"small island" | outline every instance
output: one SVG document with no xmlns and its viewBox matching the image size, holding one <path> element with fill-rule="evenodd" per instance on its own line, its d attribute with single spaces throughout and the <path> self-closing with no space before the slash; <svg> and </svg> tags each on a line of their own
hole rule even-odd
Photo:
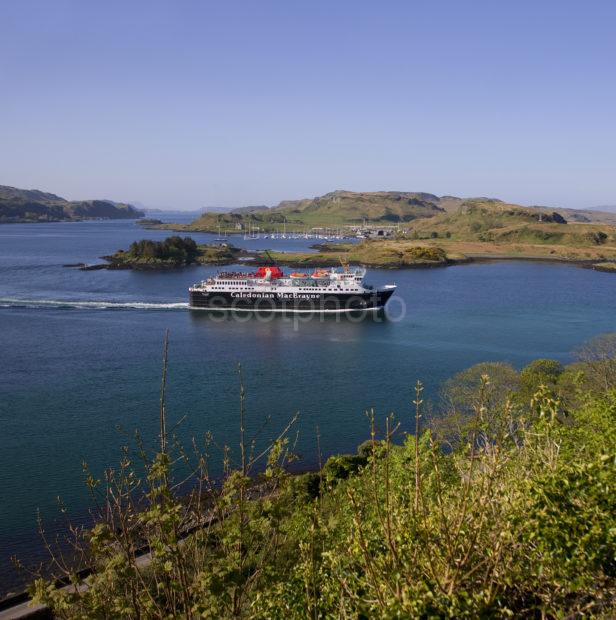
<svg viewBox="0 0 616 620">
<path fill-rule="evenodd" d="M 124 269 L 147 270 L 156 270 L 173 269 L 200 264 L 224 265 L 233 263 L 246 253 L 242 250 L 228 244 L 214 245 L 199 245 L 190 237 L 171 236 L 161 242 L 147 239 L 133 242 L 127 250 L 119 250 L 113 254 L 101 257 L 108 262 L 94 265 L 80 264 L 76 266 L 83 270 L 97 270 L 101 269 L 118 270 Z"/>
</svg>

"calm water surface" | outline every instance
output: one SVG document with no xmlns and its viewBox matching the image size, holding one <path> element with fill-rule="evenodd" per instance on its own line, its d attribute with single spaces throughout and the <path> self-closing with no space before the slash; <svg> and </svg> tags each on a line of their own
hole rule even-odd
<svg viewBox="0 0 616 620">
<path fill-rule="evenodd" d="M 438 269 L 368 272 L 373 284 L 398 283 L 390 321 L 310 320 L 219 320 L 186 309 L 187 286 L 217 270 L 203 266 L 159 273 L 123 271 L 84 272 L 63 267 L 65 263 L 91 262 L 142 237 L 165 238 L 166 231 L 142 231 L 135 223 L 119 221 L 0 226 L 0 593 L 19 585 L 8 558 L 14 554 L 31 561 L 41 552 L 36 530 L 36 509 L 53 530 L 59 495 L 75 515 L 83 515 L 88 503 L 80 465 L 85 459 L 96 472 L 117 462 L 120 449 L 137 428 L 152 446 L 156 439 L 162 340 L 165 329 L 171 333 L 168 412 L 172 423 L 187 416 L 177 433 L 185 440 L 212 431 L 219 442 L 237 445 L 238 395 L 237 362 L 244 366 L 250 431 L 258 428 L 267 415 L 272 418 L 264 437 L 274 436 L 296 412 L 300 412 L 298 449 L 307 467 L 317 462 L 315 430 L 319 426 L 323 454 L 352 450 L 369 434 L 365 411 L 373 407 L 381 417 L 392 411 L 401 416 L 409 415 L 413 384 L 419 378 L 426 386 L 426 396 L 434 395 L 440 382 L 465 367 L 486 360 L 507 361 L 518 367 L 539 356 L 569 361 L 571 350 L 593 335 L 616 330 L 616 276 L 559 264 L 520 262 L 487 263 Z M 314 241 L 244 240 L 238 236 L 233 243 L 253 248 L 304 249 Z M 213 238 L 209 235 L 194 234 L 199 243 Z"/>
</svg>

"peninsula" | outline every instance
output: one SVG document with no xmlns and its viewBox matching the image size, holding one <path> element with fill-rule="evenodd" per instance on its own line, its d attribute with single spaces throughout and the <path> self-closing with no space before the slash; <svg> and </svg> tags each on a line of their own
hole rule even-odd
<svg viewBox="0 0 616 620">
<path fill-rule="evenodd" d="M 422 221 L 411 231 L 399 234 L 389 239 L 369 239 L 356 243 L 326 243 L 318 246 L 319 253 L 297 252 L 272 252 L 273 257 L 281 264 L 298 266 L 338 264 L 340 260 L 382 268 L 400 268 L 418 266 L 438 266 L 489 259 L 508 259 L 564 261 L 577 263 L 604 271 L 616 272 L 616 227 L 605 225 L 581 224 L 561 224 L 553 222 L 533 221 L 532 216 L 516 214 L 512 219 L 517 221 L 507 224 L 498 218 L 492 219 L 484 214 L 476 217 L 468 214 L 458 220 L 455 216 L 444 216 L 438 219 Z M 505 221 L 509 216 L 503 215 Z"/>
<path fill-rule="evenodd" d="M 37 190 L 26 190 L 0 185 L 0 223 L 31 223 L 87 220 L 92 219 L 137 219 L 143 217 L 145 213 L 126 203 L 119 203 L 109 200 L 95 200 L 69 201 L 57 195 Z"/>
</svg>

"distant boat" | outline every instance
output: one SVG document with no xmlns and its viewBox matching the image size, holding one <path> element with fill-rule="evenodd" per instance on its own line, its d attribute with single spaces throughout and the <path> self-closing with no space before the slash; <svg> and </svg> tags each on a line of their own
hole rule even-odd
<svg viewBox="0 0 616 620">
<path fill-rule="evenodd" d="M 225 242 L 225 244 L 228 240 L 229 239 L 225 236 L 222 236 L 221 231 L 221 226 L 219 223 L 218 228 L 218 238 L 217 238 L 213 241 L 218 242 Z"/>
<path fill-rule="evenodd" d="M 244 234 L 244 240 L 259 239 L 260 237 L 260 233 L 256 233 L 255 231 L 255 227 L 253 226 L 249 223 L 248 231 L 249 232 Z"/>
</svg>

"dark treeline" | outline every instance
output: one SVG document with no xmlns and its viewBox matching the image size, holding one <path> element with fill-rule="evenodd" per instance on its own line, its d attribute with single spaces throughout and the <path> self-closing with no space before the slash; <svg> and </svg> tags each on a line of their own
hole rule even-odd
<svg viewBox="0 0 616 620">
<path fill-rule="evenodd" d="M 189 237 L 172 236 L 162 241 L 144 240 L 136 241 L 131 244 L 127 253 L 133 258 L 140 260 L 162 260 L 180 263 L 190 263 L 195 261 L 199 253 L 197 245 L 195 241 Z"/>
</svg>

